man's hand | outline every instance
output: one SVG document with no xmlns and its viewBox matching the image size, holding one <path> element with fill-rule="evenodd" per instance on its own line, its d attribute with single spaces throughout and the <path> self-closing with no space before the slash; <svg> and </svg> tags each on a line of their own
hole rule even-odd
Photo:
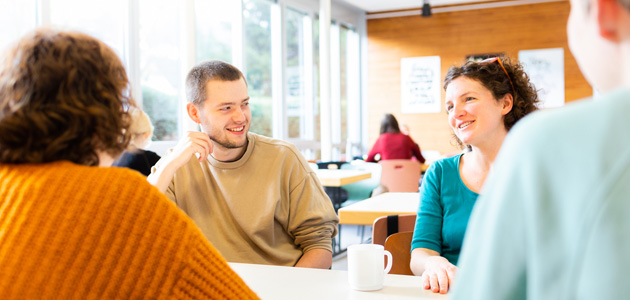
<svg viewBox="0 0 630 300">
<path fill-rule="evenodd" d="M 148 182 L 155 186 L 163 193 L 165 192 L 173 177 L 176 171 L 187 163 L 195 153 L 199 154 L 198 161 L 204 161 L 213 151 L 212 142 L 207 134 L 202 132 L 188 131 L 185 137 L 181 139 L 170 154 L 168 154 L 167 159 L 159 165 L 155 173 L 153 173 L 147 177 Z"/>
<path fill-rule="evenodd" d="M 185 137 L 178 142 L 169 157 L 173 157 L 169 163 L 174 165 L 177 169 L 187 163 L 193 154 L 199 153 L 198 161 L 204 161 L 213 151 L 212 143 L 208 135 L 202 132 L 188 131 Z"/>
</svg>

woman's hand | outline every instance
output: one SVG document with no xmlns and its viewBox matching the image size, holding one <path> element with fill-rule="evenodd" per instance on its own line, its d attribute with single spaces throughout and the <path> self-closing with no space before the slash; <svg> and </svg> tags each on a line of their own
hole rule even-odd
<svg viewBox="0 0 630 300">
<path fill-rule="evenodd" d="M 439 256 L 431 256 L 425 258 L 424 267 L 424 271 L 422 275 L 423 288 L 430 289 L 436 293 L 446 294 L 451 286 L 458 268 L 449 262 L 446 258 Z"/>
</svg>

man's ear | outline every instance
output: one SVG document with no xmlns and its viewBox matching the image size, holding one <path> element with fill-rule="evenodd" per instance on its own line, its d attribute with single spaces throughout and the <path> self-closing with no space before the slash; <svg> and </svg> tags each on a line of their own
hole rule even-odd
<svg viewBox="0 0 630 300">
<path fill-rule="evenodd" d="M 512 110 L 513 106 L 513 98 L 512 94 L 508 93 L 503 97 L 502 102 L 503 104 L 502 115 L 506 115 Z"/>
<path fill-rule="evenodd" d="M 604 38 L 609 41 L 616 42 L 620 41 L 618 26 L 619 26 L 620 16 L 621 10 L 623 9 L 616 0 L 594 0 L 597 6 L 597 22 L 599 29 L 599 34 Z"/>
<path fill-rule="evenodd" d="M 201 123 L 201 119 L 199 115 L 199 111 L 197 107 L 194 103 L 187 103 L 187 112 L 189 116 L 195 123 L 199 124 Z"/>
</svg>

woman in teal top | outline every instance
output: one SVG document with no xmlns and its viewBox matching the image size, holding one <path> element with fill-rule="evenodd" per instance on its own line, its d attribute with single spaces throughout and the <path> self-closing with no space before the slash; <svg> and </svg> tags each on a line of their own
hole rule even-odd
<svg viewBox="0 0 630 300">
<path fill-rule="evenodd" d="M 424 288 L 435 292 L 446 293 L 457 270 L 456 266 L 467 225 L 472 209 L 492 164 L 508 131 L 516 122 L 527 114 L 535 110 L 538 99 L 536 91 L 518 62 L 512 63 L 509 59 L 496 57 L 479 62 L 467 62 L 460 67 L 450 67 L 444 80 L 445 96 L 445 104 L 449 123 L 460 145 L 466 145 L 467 151 L 462 154 L 435 162 L 426 172 L 420 191 L 420 203 L 411 248 L 411 269 L 415 275 L 422 276 Z"/>
<path fill-rule="evenodd" d="M 416 222 L 416 227 L 412 248 L 426 248 L 438 252 L 452 264 L 456 266 L 468 220 L 475 202 L 479 194 L 469 189 L 463 182 L 458 171 L 462 154 L 448 158 L 438 161 L 431 165 L 423 180 L 423 187 L 420 196 L 423 201 L 421 208 L 418 213 L 423 222 Z"/>
</svg>

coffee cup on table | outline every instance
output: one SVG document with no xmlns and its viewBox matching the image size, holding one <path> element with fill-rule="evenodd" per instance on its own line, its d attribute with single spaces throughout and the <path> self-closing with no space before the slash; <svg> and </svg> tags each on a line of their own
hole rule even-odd
<svg viewBox="0 0 630 300">
<path fill-rule="evenodd" d="M 348 262 L 348 279 L 351 288 L 360 291 L 369 291 L 378 290 L 383 287 L 384 275 L 390 271 L 392 266 L 392 256 L 390 252 L 384 249 L 383 245 L 373 244 L 357 244 L 348 246 L 347 250 Z M 387 265 L 384 269 L 384 255 L 388 256 Z"/>
</svg>

